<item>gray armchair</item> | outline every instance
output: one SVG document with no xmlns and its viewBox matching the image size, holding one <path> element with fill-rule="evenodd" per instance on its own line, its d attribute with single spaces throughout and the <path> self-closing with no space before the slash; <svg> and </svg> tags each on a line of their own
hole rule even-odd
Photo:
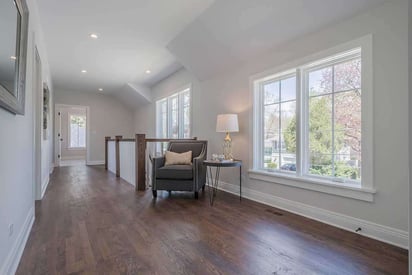
<svg viewBox="0 0 412 275">
<path fill-rule="evenodd" d="M 198 199 L 198 193 L 201 188 L 204 192 L 206 181 L 206 168 L 202 165 L 207 156 L 207 141 L 193 140 L 180 140 L 178 141 L 173 141 L 169 142 L 168 151 L 179 153 L 190 151 L 192 151 L 192 165 L 171 165 L 165 166 L 165 157 L 156 157 L 152 159 L 152 187 L 153 197 L 157 198 L 157 190 L 178 191 L 187 191 L 194 192 L 195 198 Z"/>
</svg>

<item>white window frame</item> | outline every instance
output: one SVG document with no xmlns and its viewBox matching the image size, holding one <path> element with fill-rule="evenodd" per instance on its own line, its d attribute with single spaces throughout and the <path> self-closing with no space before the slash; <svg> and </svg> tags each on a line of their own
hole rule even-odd
<svg viewBox="0 0 412 275">
<path fill-rule="evenodd" d="M 189 113 L 190 124 L 189 129 L 190 133 L 192 133 L 192 98 L 191 85 L 187 85 L 178 91 L 168 96 L 160 99 L 156 101 L 156 136 L 159 138 L 171 138 L 172 132 L 171 126 L 172 124 L 172 118 L 171 99 L 178 97 L 178 138 L 183 140 L 184 136 L 184 101 L 183 99 L 185 94 L 189 93 L 190 102 Z M 161 119 L 159 109 L 160 103 L 167 101 L 167 136 L 165 137 L 162 136 L 162 130 Z"/>
<path fill-rule="evenodd" d="M 86 149 L 87 139 L 87 115 L 85 114 L 81 114 L 74 112 L 68 112 L 68 136 L 67 134 L 68 138 L 67 149 L 75 151 L 76 150 L 84 150 Z M 85 137 L 85 146 L 83 147 L 78 147 L 80 146 L 75 147 L 72 147 L 71 144 L 71 116 L 83 116 L 86 118 Z"/>
<path fill-rule="evenodd" d="M 253 103 L 253 111 L 250 119 L 253 126 L 251 133 L 252 145 L 249 152 L 253 157 L 250 164 L 249 177 L 253 179 L 287 185 L 300 188 L 372 202 L 375 191 L 373 183 L 373 105 L 372 40 L 372 35 L 363 37 L 290 63 L 255 75 L 250 78 L 251 99 Z M 362 147 L 361 182 L 356 183 L 351 181 L 341 182 L 331 178 L 319 177 L 302 172 L 307 171 L 304 161 L 308 152 L 306 133 L 307 117 L 300 112 L 307 113 L 304 95 L 306 81 L 303 79 L 307 70 L 321 64 L 325 65 L 329 58 L 333 56 L 333 62 L 339 58 L 347 58 L 354 54 L 353 49 L 361 49 L 361 67 L 362 81 L 361 85 L 362 95 L 362 112 L 361 116 L 362 122 L 361 128 L 362 134 L 361 149 Z M 262 84 L 266 81 L 283 77 L 295 73 L 297 81 L 296 86 L 297 93 L 296 98 L 297 138 L 296 174 L 280 170 L 270 171 L 262 169 L 263 165 L 263 127 L 264 123 L 263 116 L 263 98 L 261 90 Z"/>
</svg>

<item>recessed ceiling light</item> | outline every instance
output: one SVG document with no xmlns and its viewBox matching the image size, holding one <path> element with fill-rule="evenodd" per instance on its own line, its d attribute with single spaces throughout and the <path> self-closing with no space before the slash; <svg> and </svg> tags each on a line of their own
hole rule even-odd
<svg viewBox="0 0 412 275">
<path fill-rule="evenodd" d="M 86 70 L 82 70 L 81 73 L 87 73 L 87 71 Z"/>
<path fill-rule="evenodd" d="M 103 90 L 103 88 L 99 88 L 98 91 L 102 92 Z"/>
<path fill-rule="evenodd" d="M 98 35 L 94 33 L 91 33 L 90 36 L 90 38 L 95 39 L 99 38 L 98 37 Z"/>
<path fill-rule="evenodd" d="M 12 56 L 10 57 L 12 60 L 16 60 L 17 59 L 16 56 Z"/>
<path fill-rule="evenodd" d="M 146 70 L 145 72 L 146 74 L 150 74 L 151 72 L 151 70 Z"/>
</svg>

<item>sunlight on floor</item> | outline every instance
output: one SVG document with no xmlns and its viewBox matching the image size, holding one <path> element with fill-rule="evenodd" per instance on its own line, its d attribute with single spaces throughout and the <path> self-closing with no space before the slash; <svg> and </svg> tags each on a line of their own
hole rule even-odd
<svg viewBox="0 0 412 275">
<path fill-rule="evenodd" d="M 81 166 L 86 165 L 86 161 L 84 160 L 63 160 L 61 161 L 60 162 L 60 166 Z"/>
</svg>

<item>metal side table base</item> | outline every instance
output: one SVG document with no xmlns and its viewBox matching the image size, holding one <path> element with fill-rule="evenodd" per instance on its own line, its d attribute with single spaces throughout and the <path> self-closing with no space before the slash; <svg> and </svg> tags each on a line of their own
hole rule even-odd
<svg viewBox="0 0 412 275">
<path fill-rule="evenodd" d="M 211 205 L 213 206 L 214 200 L 217 194 L 218 188 L 219 179 L 220 173 L 220 167 L 216 167 L 215 174 L 214 178 L 212 168 L 210 165 L 208 168 L 208 175 L 207 179 L 210 204 Z"/>
<path fill-rule="evenodd" d="M 242 174 L 242 163 L 240 160 L 236 160 L 227 162 L 223 162 L 206 160 L 202 163 L 206 166 L 207 178 L 207 182 L 210 204 L 212 207 L 217 194 L 220 174 L 220 169 L 226 167 L 239 167 L 239 199 L 241 202 L 242 194 L 242 178 L 241 180 Z M 212 166 L 216 168 L 215 173 L 213 176 Z"/>
</svg>

